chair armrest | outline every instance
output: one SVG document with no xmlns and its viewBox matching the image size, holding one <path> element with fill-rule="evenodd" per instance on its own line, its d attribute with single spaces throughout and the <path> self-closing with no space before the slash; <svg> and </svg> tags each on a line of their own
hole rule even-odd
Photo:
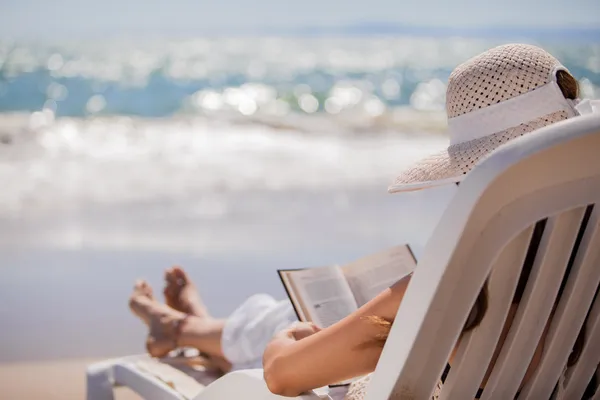
<svg viewBox="0 0 600 400">
<path fill-rule="evenodd" d="M 270 392 L 264 380 L 262 369 L 252 369 L 232 372 L 217 380 L 209 385 L 197 396 L 192 400 L 234 400 L 238 399 L 259 400 L 283 400 L 292 398 L 276 395 Z M 294 398 L 300 400 L 318 400 L 331 399 L 328 393 L 328 387 L 313 390 L 306 394 L 301 395 Z"/>
</svg>

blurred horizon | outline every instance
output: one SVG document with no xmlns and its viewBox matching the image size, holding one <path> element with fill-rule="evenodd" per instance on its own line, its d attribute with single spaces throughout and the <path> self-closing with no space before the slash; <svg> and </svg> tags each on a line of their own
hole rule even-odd
<svg viewBox="0 0 600 400">
<path fill-rule="evenodd" d="M 257 34 L 275 34 L 337 32 L 369 33 L 379 26 L 384 34 L 398 28 L 404 32 L 419 31 L 466 32 L 495 31 L 510 34 L 512 30 L 531 32 L 538 29 L 571 31 L 581 29 L 597 34 L 600 27 L 600 2 L 593 0 L 579 0 L 570 2 L 568 6 L 558 0 L 546 1 L 542 8 L 537 0 L 511 0 L 495 3 L 481 2 L 474 0 L 457 0 L 450 4 L 440 0 L 407 4 L 386 0 L 374 0 L 367 3 L 348 3 L 334 0 L 330 1 L 279 2 L 274 0 L 264 0 L 250 4 L 242 0 L 224 0 L 210 4 L 188 0 L 177 0 L 170 2 L 133 0 L 123 3 L 116 0 L 108 0 L 100 3 L 92 0 L 57 0 L 50 2 L 35 0 L 0 0 L 0 38 L 51 38 L 74 34 L 78 37 L 156 35 L 163 37 L 178 36 Z"/>
<path fill-rule="evenodd" d="M 75 41 L 95 42 L 99 40 L 113 40 L 117 39 L 130 41 L 203 39 L 252 38 L 269 38 L 273 37 L 286 38 L 362 38 L 400 38 L 404 37 L 425 38 L 480 38 L 510 41 L 520 41 L 537 40 L 559 42 L 600 43 L 600 26 L 552 26 L 548 27 L 497 25 L 478 27 L 470 27 L 423 25 L 415 25 L 399 23 L 383 22 L 359 22 L 340 25 L 323 26 L 309 25 L 294 27 L 283 27 L 267 26 L 254 28 L 214 30 L 202 32 L 185 28 L 163 29 L 158 34 L 155 28 L 144 28 L 122 32 L 87 32 L 75 37 L 66 32 L 40 36 L 36 35 L 4 35 L 0 40 L 21 42 L 58 43 L 67 43 Z"/>
</svg>

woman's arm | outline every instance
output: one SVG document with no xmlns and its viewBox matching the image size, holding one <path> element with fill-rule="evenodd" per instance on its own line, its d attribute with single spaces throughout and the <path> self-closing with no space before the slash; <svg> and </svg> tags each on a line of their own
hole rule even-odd
<svg viewBox="0 0 600 400">
<path fill-rule="evenodd" d="M 266 349 L 263 357 L 264 375 L 267 385 L 273 393 L 285 396 L 296 396 L 305 391 L 365 374 L 374 371 L 382 350 L 380 346 L 367 344 L 374 340 L 380 332 L 380 328 L 363 317 L 376 316 L 392 320 L 395 316 L 410 280 L 410 274 L 386 290 L 352 314 L 335 324 L 301 340 L 296 340 L 288 332 L 275 336 Z"/>
</svg>

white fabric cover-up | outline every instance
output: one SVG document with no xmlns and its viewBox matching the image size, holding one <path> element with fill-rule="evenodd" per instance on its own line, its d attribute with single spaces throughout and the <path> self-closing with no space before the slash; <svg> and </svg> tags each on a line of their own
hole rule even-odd
<svg viewBox="0 0 600 400">
<path fill-rule="evenodd" d="M 286 299 L 279 301 L 266 294 L 258 294 L 250 297 L 235 310 L 226 321 L 222 336 L 222 347 L 224 355 L 232 365 L 232 370 L 262 368 L 262 356 L 268 343 L 275 334 L 298 321 L 297 317 L 290 301 Z"/>
</svg>

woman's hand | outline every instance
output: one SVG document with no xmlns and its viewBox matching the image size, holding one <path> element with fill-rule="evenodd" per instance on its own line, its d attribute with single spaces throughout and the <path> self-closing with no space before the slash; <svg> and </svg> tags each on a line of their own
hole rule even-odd
<svg viewBox="0 0 600 400">
<path fill-rule="evenodd" d="M 289 332 L 295 340 L 300 340 L 312 335 L 313 334 L 319 332 L 321 329 L 313 323 L 307 322 L 297 322 L 290 327 Z"/>
<path fill-rule="evenodd" d="M 305 338 L 312 335 L 317 332 L 322 330 L 314 324 L 309 322 L 297 322 L 290 325 L 290 326 L 274 335 L 270 343 L 271 344 L 282 344 L 294 342 Z"/>
<path fill-rule="evenodd" d="M 281 348 L 310 336 L 322 329 L 318 327 L 315 324 L 307 322 L 296 322 L 285 329 L 275 334 L 267 346 L 263 355 L 263 363 L 270 358 L 269 356 L 276 354 Z"/>
</svg>

